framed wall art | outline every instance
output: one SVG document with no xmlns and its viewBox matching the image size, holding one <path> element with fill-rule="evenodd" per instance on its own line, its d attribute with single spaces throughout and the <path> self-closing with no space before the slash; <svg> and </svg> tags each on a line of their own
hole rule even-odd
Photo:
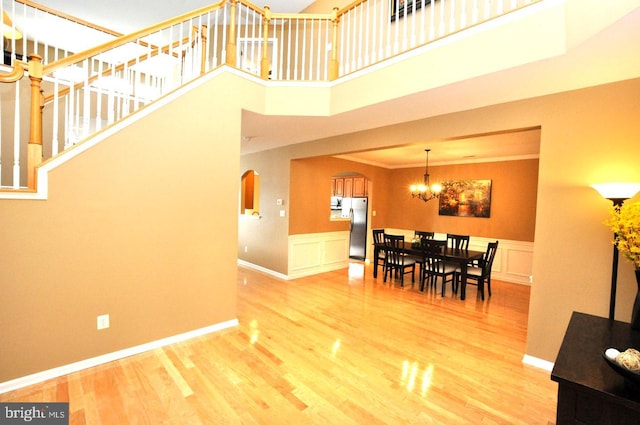
<svg viewBox="0 0 640 425">
<path fill-rule="evenodd" d="M 461 181 L 447 181 L 442 183 L 442 191 L 439 200 L 439 215 L 449 216 L 489 218 L 491 207 L 491 188 L 492 184 L 491 180 L 465 180 Z"/>
<path fill-rule="evenodd" d="M 397 18 L 401 18 L 405 16 L 405 14 L 409 14 L 416 10 L 420 9 L 424 5 L 430 4 L 432 0 L 390 0 L 391 22 L 395 21 Z"/>
</svg>

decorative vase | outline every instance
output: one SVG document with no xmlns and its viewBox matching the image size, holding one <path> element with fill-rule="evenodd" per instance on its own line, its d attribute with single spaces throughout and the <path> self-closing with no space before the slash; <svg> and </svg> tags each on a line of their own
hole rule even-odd
<svg viewBox="0 0 640 425">
<path fill-rule="evenodd" d="M 636 267 L 635 272 L 637 286 L 638 288 L 633 306 L 632 312 L 631 323 L 631 328 L 636 330 L 640 330 L 640 267 Z"/>
</svg>

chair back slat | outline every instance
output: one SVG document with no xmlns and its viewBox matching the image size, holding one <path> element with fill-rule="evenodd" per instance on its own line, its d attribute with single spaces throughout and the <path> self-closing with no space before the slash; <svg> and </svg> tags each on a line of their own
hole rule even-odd
<svg viewBox="0 0 640 425">
<path fill-rule="evenodd" d="M 488 243 L 487 250 L 483 257 L 482 263 L 483 275 L 489 276 L 491 272 L 492 266 L 497 250 L 498 245 L 498 241 Z"/>
<path fill-rule="evenodd" d="M 424 239 L 420 242 L 426 270 L 433 273 L 437 273 L 441 270 L 439 268 L 443 266 L 445 257 L 444 254 L 447 242 L 443 240 Z"/>
<path fill-rule="evenodd" d="M 381 245 L 385 244 L 384 243 L 384 229 L 372 229 L 374 244 Z"/>
<path fill-rule="evenodd" d="M 434 232 L 426 231 L 415 230 L 414 232 L 414 236 L 419 238 L 422 239 L 433 239 L 434 237 Z"/>
<path fill-rule="evenodd" d="M 470 236 L 466 235 L 447 234 L 447 242 L 448 246 L 454 249 L 459 250 L 467 250 L 469 245 Z"/>
<path fill-rule="evenodd" d="M 386 261 L 391 263 L 395 265 L 400 265 L 404 264 L 404 256 L 402 251 L 404 243 L 404 235 L 394 235 L 384 234 L 384 240 L 386 252 Z"/>
</svg>

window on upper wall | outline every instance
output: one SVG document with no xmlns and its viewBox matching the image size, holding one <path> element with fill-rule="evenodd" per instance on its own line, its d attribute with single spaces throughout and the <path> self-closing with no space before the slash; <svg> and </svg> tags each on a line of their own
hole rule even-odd
<svg viewBox="0 0 640 425">
<path fill-rule="evenodd" d="M 253 170 L 249 170 L 242 175 L 241 182 L 241 197 L 240 214 L 255 216 L 260 216 L 259 210 L 260 178 L 258 173 Z"/>
</svg>

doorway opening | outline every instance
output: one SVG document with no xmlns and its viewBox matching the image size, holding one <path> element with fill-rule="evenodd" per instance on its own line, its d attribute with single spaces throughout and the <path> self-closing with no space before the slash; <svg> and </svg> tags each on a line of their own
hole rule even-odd
<svg viewBox="0 0 640 425">
<path fill-rule="evenodd" d="M 342 219 L 348 219 L 350 223 L 350 227 L 349 258 L 366 261 L 367 245 L 368 219 L 368 179 L 364 176 L 354 173 L 342 173 L 332 177 L 331 188 L 331 209 L 332 217 L 338 216 Z"/>
</svg>

